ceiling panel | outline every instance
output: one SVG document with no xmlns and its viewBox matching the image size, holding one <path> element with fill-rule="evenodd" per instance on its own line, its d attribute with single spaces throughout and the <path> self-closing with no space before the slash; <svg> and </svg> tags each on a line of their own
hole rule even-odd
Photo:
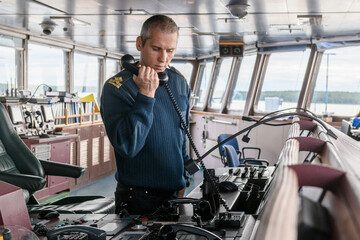
<svg viewBox="0 0 360 240">
<path fill-rule="evenodd" d="M 253 48 L 258 41 L 264 42 L 294 41 L 298 39 L 309 40 L 313 38 L 326 38 L 336 36 L 357 36 L 360 31 L 358 23 L 360 19 L 360 1 L 352 0 L 249 0 L 248 15 L 243 19 L 239 19 L 232 16 L 226 6 L 229 0 L 114 0 L 0 0 L 0 25 L 27 31 L 35 34 L 42 35 L 42 28 L 40 24 L 52 16 L 68 16 L 89 23 L 72 25 L 63 21 L 55 21 L 56 26 L 50 37 L 67 40 L 96 47 L 103 48 L 116 52 L 138 54 L 135 48 L 135 40 L 140 31 L 142 23 L 152 14 L 159 13 L 168 15 L 174 19 L 180 28 L 180 35 L 177 53 L 177 57 L 202 57 L 218 53 L 218 39 L 230 39 L 243 40 L 248 48 Z M 308 24 L 300 25 L 298 15 L 311 15 L 321 15 L 321 24 L 317 26 Z"/>
</svg>

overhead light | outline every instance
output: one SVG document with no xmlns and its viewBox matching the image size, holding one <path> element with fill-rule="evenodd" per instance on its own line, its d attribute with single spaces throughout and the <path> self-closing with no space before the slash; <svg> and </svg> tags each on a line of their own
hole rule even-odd
<svg viewBox="0 0 360 240">
<path fill-rule="evenodd" d="M 243 18 L 244 17 L 248 14 L 247 9 L 249 5 L 247 4 L 247 0 L 231 0 L 228 5 L 225 6 L 229 9 L 229 10 L 232 15 L 239 18 Z"/>
<path fill-rule="evenodd" d="M 85 21 L 75 18 L 71 16 L 50 16 L 50 19 L 56 21 L 62 21 L 68 24 L 69 25 L 73 26 L 76 25 L 91 25 L 91 24 Z"/>
<path fill-rule="evenodd" d="M 41 28 L 42 26 L 43 32 L 46 35 L 50 35 L 54 30 L 57 25 L 54 21 L 47 19 L 46 19 L 41 23 L 40 24 Z"/>
</svg>

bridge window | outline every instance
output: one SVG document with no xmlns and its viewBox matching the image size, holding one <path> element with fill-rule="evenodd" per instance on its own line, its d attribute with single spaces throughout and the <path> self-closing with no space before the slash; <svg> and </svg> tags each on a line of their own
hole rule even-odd
<svg viewBox="0 0 360 240">
<path fill-rule="evenodd" d="M 218 73 L 216 76 L 215 84 L 212 95 L 211 100 L 209 103 L 209 108 L 218 109 L 220 109 L 223 99 L 225 91 L 227 87 L 229 81 L 229 77 L 232 64 L 233 58 L 223 58 Z"/>
<path fill-rule="evenodd" d="M 105 80 L 106 80 L 117 74 L 119 71 L 119 65 L 118 60 L 110 58 L 107 58 L 106 61 L 106 75 Z"/>
<path fill-rule="evenodd" d="M 188 83 L 191 83 L 188 81 L 190 81 L 193 69 L 193 64 L 192 64 L 188 62 L 176 62 L 172 61 L 170 65 L 171 66 L 175 67 L 185 78 Z"/>
<path fill-rule="evenodd" d="M 65 67 L 65 53 L 63 49 L 54 47 L 29 43 L 28 46 L 28 88 L 33 94 L 36 89 L 40 84 L 44 83 L 48 85 L 55 91 L 65 91 L 66 87 Z M 44 90 L 47 90 L 47 88 L 39 88 L 34 96 L 38 96 L 44 94 Z"/>
<path fill-rule="evenodd" d="M 313 95 L 310 110 L 318 114 L 325 115 L 353 116 L 358 114 L 360 110 L 360 71 L 359 67 L 360 59 L 360 46 L 350 47 L 328 50 L 323 54 L 319 71 L 317 78 L 316 85 Z"/>
<path fill-rule="evenodd" d="M 16 49 L 7 47 L 0 46 L 1 57 L 0 58 L 0 93 L 1 95 L 5 95 L 7 89 L 9 92 L 11 88 L 17 88 L 18 84 L 17 84 L 16 63 L 15 57 L 16 53 Z"/>
<path fill-rule="evenodd" d="M 282 109 L 294 107 L 297 107 L 297 103 L 304 78 L 308 60 L 310 55 L 310 48 L 305 51 L 284 52 L 272 53 L 270 56 L 263 83 L 260 96 L 257 103 L 256 110 L 262 112 L 271 112 Z"/>
<path fill-rule="evenodd" d="M 23 49 L 22 48 L 22 39 L 17 38 L 0 34 L 0 91 L 0 95 L 5 95 L 7 90 L 11 91 L 11 88 L 16 88 L 20 89 L 22 87 L 19 86 L 20 80 L 21 58 Z"/>
<path fill-rule="evenodd" d="M 242 111 L 244 110 L 246 100 L 250 84 L 253 71 L 256 59 L 256 55 L 249 55 L 251 56 L 246 56 L 242 59 L 236 82 L 236 84 L 233 92 L 232 95 L 229 107 L 229 110 Z"/>
<path fill-rule="evenodd" d="M 74 57 L 74 91 L 79 93 L 79 96 L 82 97 L 86 96 L 92 93 L 97 100 L 98 97 L 100 79 L 100 75 L 99 71 L 100 67 L 100 62 L 98 57 L 92 55 L 75 52 Z"/>
<path fill-rule="evenodd" d="M 195 104 L 193 104 L 197 107 L 203 107 L 206 100 L 206 92 L 211 79 L 211 74 L 214 62 L 212 61 L 210 62 L 208 62 L 201 66 L 199 78 L 199 87 L 197 87 L 195 94 Z"/>
</svg>

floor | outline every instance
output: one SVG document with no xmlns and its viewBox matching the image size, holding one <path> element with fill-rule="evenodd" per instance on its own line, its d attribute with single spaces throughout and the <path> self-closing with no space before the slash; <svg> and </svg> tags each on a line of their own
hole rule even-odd
<svg viewBox="0 0 360 240">
<path fill-rule="evenodd" d="M 110 175 L 108 176 L 103 178 L 97 181 L 84 186 L 78 189 L 71 191 L 70 194 L 71 196 L 86 195 L 101 195 L 107 197 L 114 197 L 114 193 L 116 186 L 116 181 L 114 175 Z M 190 186 L 186 189 L 185 194 L 185 196 L 195 188 L 202 180 L 203 172 L 201 171 L 196 172 L 191 178 Z"/>
</svg>

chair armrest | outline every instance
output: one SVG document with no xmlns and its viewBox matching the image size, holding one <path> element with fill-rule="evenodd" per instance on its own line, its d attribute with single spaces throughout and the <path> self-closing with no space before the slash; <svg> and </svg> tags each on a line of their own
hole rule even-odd
<svg viewBox="0 0 360 240">
<path fill-rule="evenodd" d="M 248 158 L 250 159 L 244 159 L 244 163 L 253 164 L 262 165 L 264 163 L 267 165 L 265 166 L 269 166 L 269 162 L 267 160 L 263 159 L 254 159 Z"/>
<path fill-rule="evenodd" d="M 261 151 L 262 150 L 258 147 L 243 147 L 242 150 L 242 155 L 244 159 L 247 159 L 245 155 L 245 150 L 254 150 L 258 152 L 257 160 L 258 159 L 260 159 Z"/>
<path fill-rule="evenodd" d="M 30 194 L 32 194 L 37 191 L 41 189 L 45 186 L 46 182 L 46 179 L 38 176 L 35 176 L 23 174 L 12 174 L 4 172 L 0 172 L 0 180 L 24 189 L 28 190 Z"/>
<path fill-rule="evenodd" d="M 67 177 L 78 178 L 84 174 L 85 170 L 84 168 L 67 164 L 66 164 L 44 160 L 39 160 L 41 164 L 44 169 L 46 175 L 59 176 Z"/>
</svg>

